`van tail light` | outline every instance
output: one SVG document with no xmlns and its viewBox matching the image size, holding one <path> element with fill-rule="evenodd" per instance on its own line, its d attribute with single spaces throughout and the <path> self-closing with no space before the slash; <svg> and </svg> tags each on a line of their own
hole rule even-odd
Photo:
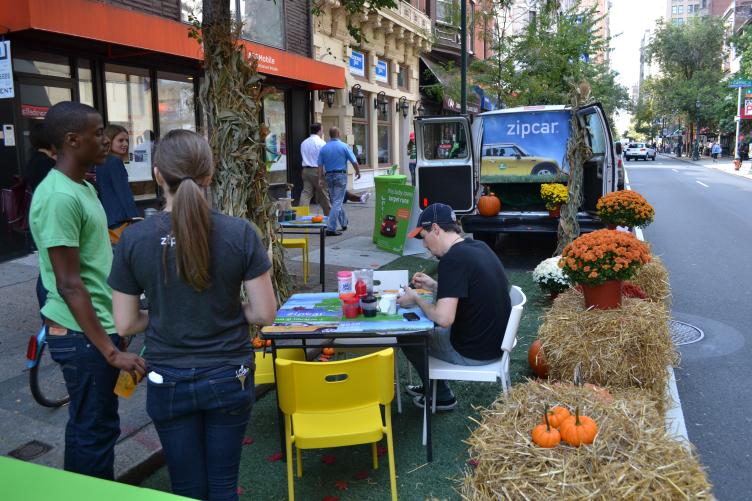
<svg viewBox="0 0 752 501">
<path fill-rule="evenodd" d="M 37 351 L 38 344 L 36 335 L 31 335 L 28 342 L 27 349 L 26 357 L 29 361 L 33 361 L 36 359 Z"/>
<path fill-rule="evenodd" d="M 428 204 L 428 199 L 429 198 L 425 197 L 423 199 L 423 204 L 424 208 L 427 207 L 428 207 L 429 203 Z"/>
<path fill-rule="evenodd" d="M 617 166 L 619 167 L 623 167 L 623 163 L 621 158 L 618 158 L 617 162 Z"/>
</svg>

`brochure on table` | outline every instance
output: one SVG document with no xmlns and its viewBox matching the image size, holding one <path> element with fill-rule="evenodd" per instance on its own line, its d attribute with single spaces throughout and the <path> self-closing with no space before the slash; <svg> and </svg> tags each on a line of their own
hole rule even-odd
<svg viewBox="0 0 752 501">
<path fill-rule="evenodd" d="M 292 331 L 296 332 L 305 331 L 307 327 L 312 332 L 364 332 L 376 330 L 381 331 L 416 331 L 432 329 L 434 325 L 418 307 L 410 308 L 398 307 L 397 314 L 389 315 L 379 312 L 376 317 L 368 318 L 361 316 L 355 319 L 343 319 L 341 311 L 341 304 L 337 293 L 313 293 L 311 294 L 296 294 L 290 297 L 278 312 L 273 325 L 264 328 L 262 332 L 267 333 Z M 418 320 L 410 321 L 404 318 L 403 313 L 413 312 L 418 316 Z"/>
</svg>

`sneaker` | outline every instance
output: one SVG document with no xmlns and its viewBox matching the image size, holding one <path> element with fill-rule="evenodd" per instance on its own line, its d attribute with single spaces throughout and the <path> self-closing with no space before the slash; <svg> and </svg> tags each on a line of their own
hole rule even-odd
<svg viewBox="0 0 752 501">
<path fill-rule="evenodd" d="M 457 401 L 454 395 L 451 399 L 443 401 L 437 399 L 436 406 L 436 411 L 449 411 L 454 409 L 457 405 Z M 413 402 L 414 405 L 422 409 L 425 407 L 424 398 L 421 394 L 421 396 L 414 397 Z"/>
<path fill-rule="evenodd" d="M 371 192 L 367 192 L 362 195 L 361 195 L 360 199 L 361 203 L 365 203 L 369 200 L 372 195 L 372 193 Z"/>
<path fill-rule="evenodd" d="M 424 390 L 423 385 L 409 385 L 405 387 L 405 392 L 410 395 L 414 397 L 423 396 L 424 394 Z"/>
<path fill-rule="evenodd" d="M 340 231 L 336 231 L 326 230 L 325 234 L 327 235 L 325 236 L 340 236 L 342 233 Z"/>
</svg>

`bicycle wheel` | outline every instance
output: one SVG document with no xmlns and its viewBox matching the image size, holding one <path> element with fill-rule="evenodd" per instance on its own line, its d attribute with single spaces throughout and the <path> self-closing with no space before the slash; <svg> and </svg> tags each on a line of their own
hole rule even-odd
<svg viewBox="0 0 752 501">
<path fill-rule="evenodd" d="M 62 372 L 58 364 L 52 360 L 46 347 L 46 342 L 42 344 L 36 365 L 29 370 L 29 381 L 31 393 L 36 402 L 45 407 L 56 408 L 66 404 L 70 400 L 64 380 Z"/>
</svg>

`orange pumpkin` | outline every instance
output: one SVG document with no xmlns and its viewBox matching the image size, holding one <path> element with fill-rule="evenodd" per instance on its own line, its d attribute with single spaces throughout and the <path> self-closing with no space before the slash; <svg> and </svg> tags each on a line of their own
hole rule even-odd
<svg viewBox="0 0 752 501">
<path fill-rule="evenodd" d="M 568 409 L 560 406 L 556 406 L 547 410 L 547 414 L 541 420 L 542 424 L 547 420 L 550 425 L 555 428 L 559 428 L 565 419 L 571 416 L 571 414 Z"/>
<path fill-rule="evenodd" d="M 614 399 L 613 395 L 605 388 L 589 383 L 585 383 L 583 386 L 590 389 L 595 393 L 598 398 L 606 403 L 612 403 Z"/>
<path fill-rule="evenodd" d="M 319 215 L 315 215 L 317 216 L 313 216 L 311 220 L 314 223 L 319 223 L 323 222 L 323 216 Z"/>
<path fill-rule="evenodd" d="M 335 349 L 331 347 L 324 347 L 322 351 L 324 355 L 329 356 L 330 356 L 334 355 L 335 351 Z"/>
<path fill-rule="evenodd" d="M 253 348 L 260 348 L 264 346 L 265 342 L 258 337 L 254 337 L 252 340 L 252 344 Z"/>
<path fill-rule="evenodd" d="M 598 431 L 597 423 L 591 418 L 587 416 L 581 416 L 579 413 L 579 407 L 576 407 L 575 415 L 565 419 L 560 427 L 561 438 L 571 446 L 578 447 L 583 444 L 592 444 Z"/>
<path fill-rule="evenodd" d="M 550 424 L 548 417 L 550 412 L 547 405 L 544 410 L 544 423 L 534 427 L 531 434 L 533 442 L 537 445 L 544 448 L 552 448 L 559 444 L 561 440 L 560 432 Z"/>
<path fill-rule="evenodd" d="M 490 217 L 498 215 L 501 209 L 501 201 L 494 193 L 488 192 L 481 196 L 478 202 L 478 209 L 479 213 L 483 216 Z"/>
<path fill-rule="evenodd" d="M 530 346 L 528 354 L 528 362 L 533 371 L 538 377 L 543 379 L 547 378 L 549 370 L 545 356 L 542 350 L 542 343 L 538 338 Z"/>
</svg>

